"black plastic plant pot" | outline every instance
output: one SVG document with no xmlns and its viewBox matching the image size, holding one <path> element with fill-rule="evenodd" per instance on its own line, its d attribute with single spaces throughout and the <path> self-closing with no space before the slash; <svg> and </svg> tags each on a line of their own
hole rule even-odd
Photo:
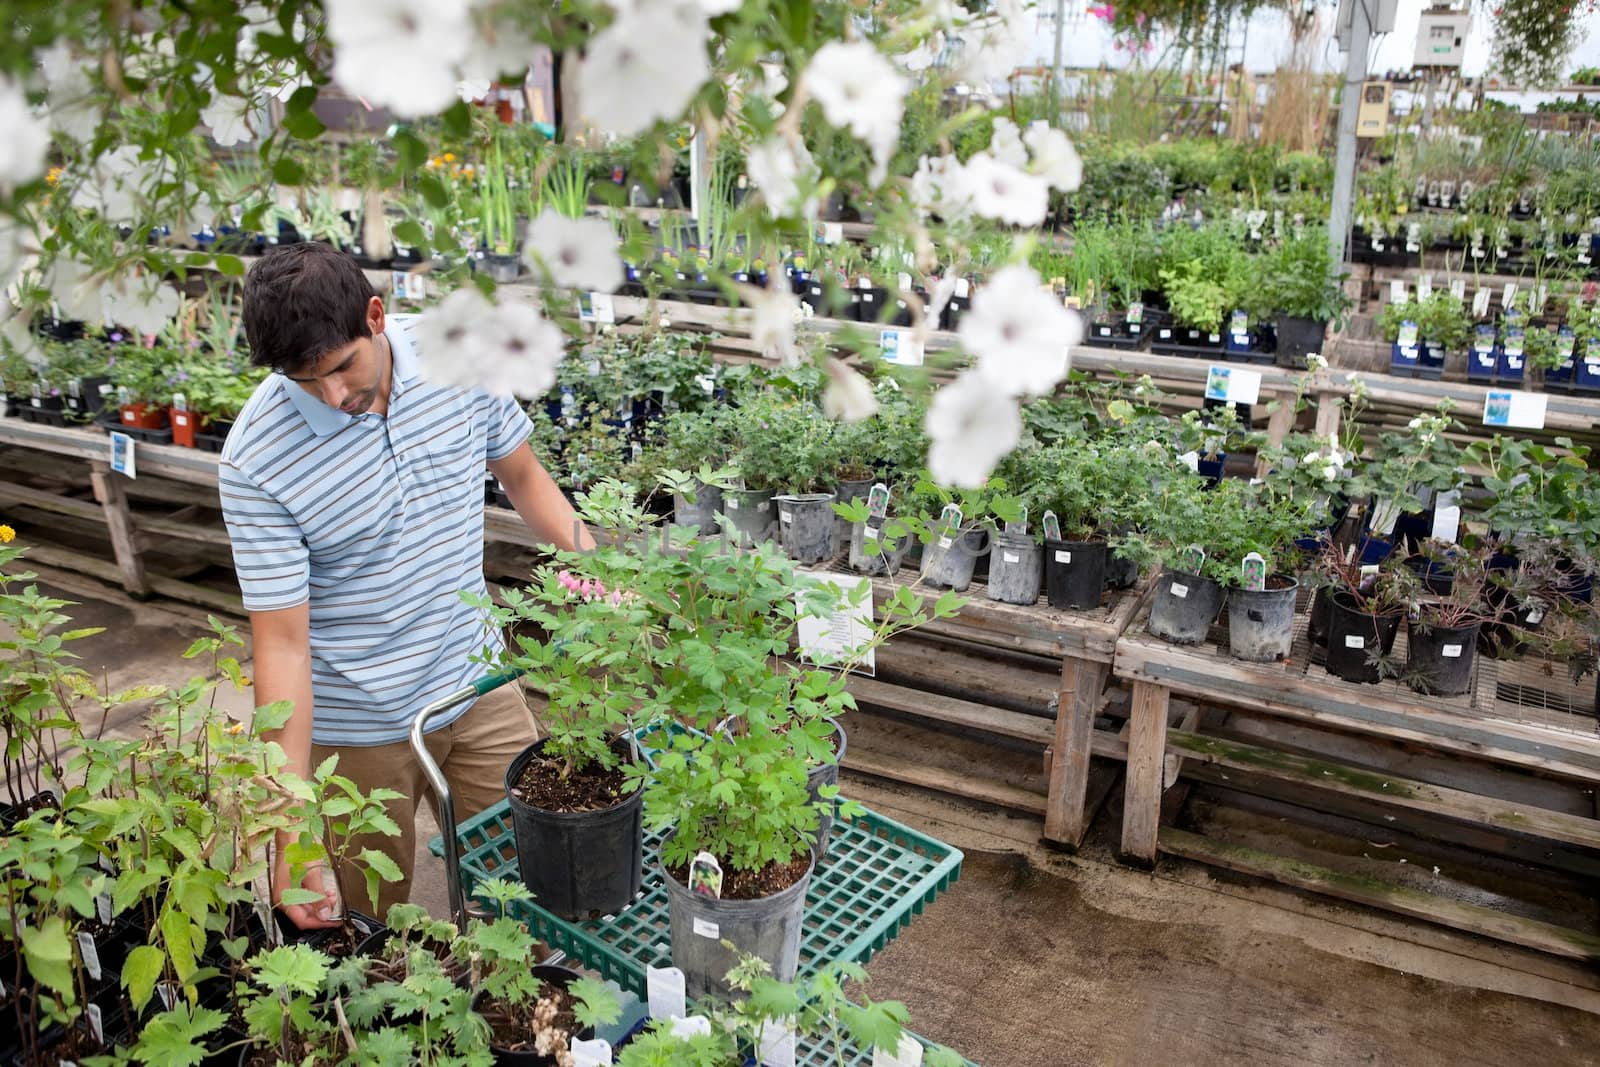
<svg viewBox="0 0 1600 1067">
<path fill-rule="evenodd" d="M 340 928 L 301 930 L 280 911 L 273 913 L 283 942 L 287 944 L 302 943 L 314 948 L 320 948 L 340 933 Z M 347 909 L 346 918 L 353 932 L 354 944 L 358 947 L 375 934 L 389 930 L 386 925 L 370 915 L 351 909 Z"/>
<path fill-rule="evenodd" d="M 1067 610 L 1098 609 L 1106 580 L 1108 547 L 1105 541 L 1068 541 L 1048 539 L 1044 541 L 1044 576 L 1048 603 L 1055 608 Z"/>
<path fill-rule="evenodd" d="M 1434 695 L 1448 696 L 1466 693 L 1470 687 L 1475 656 L 1479 624 L 1475 622 L 1465 626 L 1447 627 L 1413 620 L 1408 627 L 1408 656 L 1406 679 L 1409 686 L 1417 692 Z"/>
<path fill-rule="evenodd" d="M 1347 681 L 1369 684 L 1377 683 L 1381 678 L 1380 669 L 1368 658 L 1377 653 L 1387 655 L 1391 652 L 1401 619 L 1402 613 L 1380 616 L 1361 612 L 1348 592 L 1341 590 L 1331 593 L 1328 628 L 1326 668 L 1330 674 Z"/>
<path fill-rule="evenodd" d="M 1432 560 L 1426 556 L 1414 555 L 1406 559 L 1406 564 L 1418 577 L 1426 589 L 1432 594 L 1438 596 L 1448 596 L 1453 588 L 1453 572 L 1447 560 Z"/>
<path fill-rule="evenodd" d="M 862 479 L 842 480 L 835 495 L 835 502 L 846 503 L 866 500 L 874 482 L 873 478 Z M 846 518 L 835 514 L 834 519 L 835 526 L 833 555 L 836 557 L 851 545 L 852 525 Z"/>
<path fill-rule="evenodd" d="M 1226 459 L 1226 454 L 1222 453 L 1211 459 L 1203 457 L 1197 460 L 1197 471 L 1199 475 L 1207 480 L 1208 488 L 1217 488 L 1224 474 Z"/>
<path fill-rule="evenodd" d="M 1120 590 L 1132 588 L 1139 580 L 1139 566 L 1135 560 L 1122 556 L 1114 550 L 1108 550 L 1106 569 L 1106 583 L 1109 588 Z"/>
<path fill-rule="evenodd" d="M 1299 583 L 1290 575 L 1274 575 L 1268 578 L 1268 588 L 1261 590 L 1232 589 L 1228 592 L 1230 653 L 1238 659 L 1250 662 L 1275 662 L 1287 658 L 1292 647 L 1296 597 Z"/>
<path fill-rule="evenodd" d="M 723 510 L 723 495 L 721 489 L 703 484 L 696 481 L 693 503 L 688 497 L 678 493 L 673 493 L 674 524 L 691 527 L 704 535 L 714 534 L 718 528 L 716 515 Z"/>
<path fill-rule="evenodd" d="M 524 802 L 512 791 L 529 762 L 542 752 L 545 740 L 528 747 L 511 762 L 505 777 L 521 876 L 539 906 L 567 921 L 617 914 L 639 894 L 642 880 L 642 788 L 608 809 L 574 813 L 547 811 Z"/>
<path fill-rule="evenodd" d="M 557 1056 L 541 1054 L 530 1050 L 513 1050 L 496 1045 L 491 1041 L 490 1049 L 497 1067 L 556 1067 L 559 1061 Z M 565 989 L 582 977 L 578 972 L 566 967 L 546 964 L 540 964 L 533 967 L 531 973 L 542 983 L 546 983 Z M 593 1039 L 595 1031 L 592 1027 L 584 1027 L 572 1036 L 581 1042 Z M 481 1013 L 486 993 L 480 992 L 473 1000 L 472 1009 Z M 533 1035 L 529 1034 L 530 1044 Z"/>
<path fill-rule="evenodd" d="M 797 971 L 806 895 L 815 866 L 815 856 L 805 874 L 792 885 L 770 896 L 752 900 L 718 899 L 694 893 L 663 866 L 662 877 L 668 899 L 672 963 L 684 972 L 688 997 L 697 999 L 711 995 L 728 1000 L 737 994 L 726 984 L 725 975 L 738 963 L 740 955 L 753 955 L 769 963 L 774 978 L 781 982 L 793 982 Z M 726 939 L 736 947 L 731 951 L 722 944 Z"/>
<path fill-rule="evenodd" d="M 1158 580 L 1152 598 L 1148 627 L 1151 633 L 1172 644 L 1193 645 L 1204 641 L 1211 625 L 1215 622 L 1225 598 L 1225 588 L 1218 583 L 1202 576 L 1169 570 L 1163 573 Z"/>
<path fill-rule="evenodd" d="M 1313 595 L 1308 618 L 1308 638 L 1313 647 L 1322 647 L 1326 645 L 1331 611 L 1331 601 L 1330 588 L 1326 586 L 1319 586 Z"/>
<path fill-rule="evenodd" d="M 1301 316 L 1279 315 L 1276 320 L 1278 343 L 1276 357 L 1278 365 L 1294 369 L 1303 369 L 1305 365 L 1305 356 L 1323 351 L 1327 322 Z"/>
</svg>

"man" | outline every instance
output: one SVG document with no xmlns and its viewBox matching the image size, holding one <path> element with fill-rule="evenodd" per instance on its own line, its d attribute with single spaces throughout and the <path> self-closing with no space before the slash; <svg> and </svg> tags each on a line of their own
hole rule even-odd
<svg viewBox="0 0 1600 1067">
<path fill-rule="evenodd" d="M 422 708 L 483 673 L 473 654 L 501 649 L 501 637 L 482 612 L 462 603 L 461 590 L 483 594 L 483 477 L 486 464 L 539 541 L 567 549 L 592 547 L 594 543 L 527 444 L 531 422 L 512 399 L 432 386 L 421 378 L 412 316 L 390 317 L 353 259 L 322 243 L 303 243 L 279 248 L 261 259 L 245 280 L 243 316 L 253 362 L 275 372 L 255 391 L 230 432 L 220 463 L 221 500 L 253 637 L 256 703 L 292 701 L 295 712 L 278 736 L 292 771 L 306 777 L 327 755 L 339 755 L 338 770 L 365 791 L 384 786 L 406 794 L 387 806 L 401 836 L 375 835 L 355 846 L 379 848 L 397 861 L 405 880 L 384 884 L 378 914 L 408 897 L 415 850 L 416 799 L 426 787 L 407 742 L 411 723 Z M 538 728 L 517 686 L 510 684 L 439 720 L 428 745 L 450 782 L 459 818 L 467 819 L 503 797 L 503 774 L 512 757 L 538 738 Z M 282 907 L 303 930 L 337 925 L 333 885 L 312 869 L 301 884 L 325 895 L 320 903 Z M 339 888 L 349 906 L 365 908 L 365 879 L 351 870 Z M 274 903 L 279 905 L 289 874 L 280 837 L 273 883 Z"/>
</svg>

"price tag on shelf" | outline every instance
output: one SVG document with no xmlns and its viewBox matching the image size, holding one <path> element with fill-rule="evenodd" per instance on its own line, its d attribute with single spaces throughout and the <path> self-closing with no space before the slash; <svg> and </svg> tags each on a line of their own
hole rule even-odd
<svg viewBox="0 0 1600 1067">
<path fill-rule="evenodd" d="M 133 438 L 124 433 L 113 431 L 110 435 L 110 465 L 112 470 L 131 478 L 136 478 L 136 463 L 135 442 Z"/>
<path fill-rule="evenodd" d="M 870 641 L 874 628 L 871 577 L 811 571 L 798 571 L 810 581 L 831 586 L 840 593 L 840 603 L 829 617 L 821 618 L 805 613 L 802 594 L 796 594 L 796 602 L 800 615 L 797 622 L 797 640 L 800 656 L 809 661 L 823 665 L 851 658 Z M 875 650 L 868 650 L 858 669 L 869 676 L 875 674 Z"/>
<path fill-rule="evenodd" d="M 612 294 L 597 292 L 579 293 L 578 297 L 580 321 L 596 324 L 614 324 L 616 320 Z"/>
<path fill-rule="evenodd" d="M 1205 395 L 1207 399 L 1240 404 L 1253 404 L 1258 401 L 1262 376 L 1260 372 L 1242 368 L 1219 365 L 1210 365 L 1208 373 Z"/>
<path fill-rule="evenodd" d="M 1494 427 L 1540 429 L 1544 428 L 1546 415 L 1547 395 L 1542 393 L 1491 390 L 1486 394 L 1482 421 L 1484 425 Z"/>
<path fill-rule="evenodd" d="M 924 362 L 924 345 L 914 337 L 912 331 L 898 328 L 886 328 L 880 331 L 880 344 L 885 362 L 902 366 L 921 366 Z"/>
</svg>

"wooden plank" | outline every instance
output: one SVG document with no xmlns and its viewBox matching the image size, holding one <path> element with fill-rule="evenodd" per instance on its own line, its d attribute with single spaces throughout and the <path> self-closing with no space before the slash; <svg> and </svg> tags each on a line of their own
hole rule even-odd
<svg viewBox="0 0 1600 1067">
<path fill-rule="evenodd" d="M 1074 850 L 1080 845 L 1087 829 L 1085 806 L 1094 734 L 1094 719 L 1108 672 L 1107 665 L 1068 658 L 1063 661 L 1058 709 L 1053 732 L 1053 751 L 1062 755 L 1050 767 L 1044 838 Z"/>
<path fill-rule="evenodd" d="M 1372 799 L 1381 798 L 1396 806 L 1591 848 L 1600 848 L 1600 821 L 1501 800 L 1463 791 L 1219 738 L 1203 736 L 1185 729 L 1169 731 L 1166 745 L 1184 752 L 1188 758 L 1299 784 L 1309 788 Z"/>
<path fill-rule="evenodd" d="M 240 616 L 246 615 L 241 598 L 236 595 L 167 576 L 145 573 L 150 593 L 197 605 L 215 611 Z M 117 563 L 78 552 L 53 546 L 31 545 L 27 558 L 40 564 L 91 576 L 111 584 L 121 585 L 123 573 Z"/>
<path fill-rule="evenodd" d="M 1121 846 L 1122 858 L 1137 865 L 1152 866 L 1156 859 L 1168 706 L 1170 693 L 1167 687 L 1147 682 L 1135 682 L 1133 687 Z"/>
<path fill-rule="evenodd" d="M 1029 790 L 973 775 L 922 766 L 910 762 L 893 764 L 874 758 L 857 755 L 847 750 L 842 766 L 845 770 L 904 783 L 1037 815 L 1044 814 L 1046 803 L 1045 798 Z"/>
<path fill-rule="evenodd" d="M 103 506 L 96 502 L 11 483 L 0 483 L 0 499 L 13 504 L 23 504 L 45 511 L 98 522 L 104 522 Z"/>
<path fill-rule="evenodd" d="M 999 735 L 1042 744 L 1047 743 L 1053 734 L 1049 719 L 894 685 L 853 674 L 848 683 L 850 693 L 861 703 L 885 708 L 934 721 L 965 726 Z"/>
<path fill-rule="evenodd" d="M 109 454 L 109 437 L 95 430 L 47 426 L 25 422 L 19 418 L 0 416 L 0 443 L 36 448 L 42 451 L 84 460 L 107 461 Z M 139 474 L 157 476 L 199 485 L 216 486 L 218 455 L 185 447 L 139 444 L 136 449 Z"/>
<path fill-rule="evenodd" d="M 1438 896 L 1405 886 L 1383 882 L 1369 875 L 1351 874 L 1170 828 L 1162 835 L 1161 850 L 1167 853 L 1244 874 L 1419 919 L 1563 957 L 1586 961 L 1600 961 L 1600 936 Z"/>
<path fill-rule="evenodd" d="M 1269 416 L 1266 434 L 1266 444 L 1270 447 L 1280 447 L 1294 426 L 1297 413 L 1295 409 L 1295 397 L 1293 393 L 1275 392 L 1269 398 L 1271 403 L 1276 405 Z M 1264 455 L 1257 458 L 1255 476 L 1264 479 L 1270 471 L 1270 463 Z"/>
<path fill-rule="evenodd" d="M 148 595 L 152 590 L 144 573 L 144 567 L 130 510 L 122 489 L 123 475 L 112 472 L 107 461 L 95 460 L 91 465 L 91 478 L 96 498 L 101 504 L 124 589 L 134 596 Z"/>
<path fill-rule="evenodd" d="M 197 542 L 231 549 L 231 541 L 225 528 L 211 523 L 178 521 L 173 518 L 140 515 L 134 517 L 133 522 L 140 535 L 140 544 L 147 549 L 158 549 L 163 548 L 155 538 L 165 538 L 188 542 Z"/>
<path fill-rule="evenodd" d="M 1185 761 L 1181 756 L 1169 753 L 1163 759 L 1163 789 L 1169 789 L 1175 786 Z M 1190 734 L 1196 731 L 1202 718 L 1203 710 L 1199 705 L 1193 705 L 1184 709 L 1176 729 Z M 1167 746 L 1171 747 L 1171 732 Z"/>
</svg>

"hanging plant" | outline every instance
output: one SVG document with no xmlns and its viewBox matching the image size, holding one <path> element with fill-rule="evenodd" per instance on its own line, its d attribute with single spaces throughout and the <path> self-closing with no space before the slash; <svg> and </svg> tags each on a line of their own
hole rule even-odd
<svg viewBox="0 0 1600 1067">
<path fill-rule="evenodd" d="M 1505 0 L 1495 10 L 1494 69 L 1508 84 L 1522 88 L 1540 88 L 1562 83 L 1568 59 L 1584 35 L 1578 25 L 1580 16 L 1595 10 L 1598 5 L 1592 0 Z"/>
</svg>

